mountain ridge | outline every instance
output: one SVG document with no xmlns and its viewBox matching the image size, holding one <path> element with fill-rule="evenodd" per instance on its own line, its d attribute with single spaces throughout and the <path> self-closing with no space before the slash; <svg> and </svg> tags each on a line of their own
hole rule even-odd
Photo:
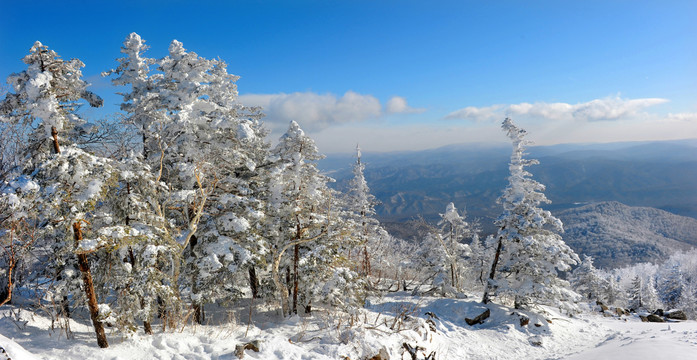
<svg viewBox="0 0 697 360">
<path fill-rule="evenodd" d="M 647 207 L 631 207 L 615 201 L 589 204 L 577 208 L 564 210 L 555 214 L 564 224 L 563 239 L 577 253 L 592 256 L 596 265 L 601 268 L 613 268 L 640 262 L 660 263 L 675 252 L 689 250 L 697 247 L 697 219 L 677 215 L 658 209 Z"/>
</svg>

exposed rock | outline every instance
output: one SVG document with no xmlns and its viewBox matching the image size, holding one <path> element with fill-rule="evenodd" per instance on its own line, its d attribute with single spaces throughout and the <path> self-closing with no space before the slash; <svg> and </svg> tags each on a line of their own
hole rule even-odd
<svg viewBox="0 0 697 360">
<path fill-rule="evenodd" d="M 251 350 L 255 352 L 259 352 L 260 341 L 259 340 L 255 340 L 253 341 L 248 343 L 236 345 L 235 350 L 235 354 L 238 358 L 242 359 L 243 358 L 245 354 L 245 350 Z"/>
<path fill-rule="evenodd" d="M 430 317 L 433 318 L 440 320 L 438 316 L 434 313 L 429 311 L 430 312 L 426 312 L 425 315 Z"/>
<path fill-rule="evenodd" d="M 672 310 L 665 312 L 664 316 L 668 319 L 679 320 L 687 320 L 687 317 L 685 313 L 681 310 Z"/>
<path fill-rule="evenodd" d="M 596 304 L 600 307 L 602 312 L 608 311 L 610 309 L 600 301 L 596 301 Z"/>
<path fill-rule="evenodd" d="M 381 348 L 377 355 L 374 356 L 368 359 L 369 360 L 390 360 L 389 355 L 386 349 L 384 347 L 382 348 Z"/>
<path fill-rule="evenodd" d="M 615 313 L 619 316 L 621 316 L 626 315 L 625 311 L 621 308 L 619 308 L 619 307 L 615 309 Z"/>
<path fill-rule="evenodd" d="M 482 324 L 486 318 L 487 319 L 490 315 L 490 310 L 488 309 L 473 319 L 466 318 L 465 320 L 468 325 L 472 326 L 476 324 Z"/>
<path fill-rule="evenodd" d="M 529 318 L 525 316 L 521 316 L 520 319 L 520 326 L 527 326 L 529 324 L 530 320 Z"/>
<path fill-rule="evenodd" d="M 641 316 L 639 316 L 642 322 L 648 322 L 648 318 L 645 316 L 639 315 Z"/>
<path fill-rule="evenodd" d="M 659 316 L 664 316 L 664 310 L 662 309 L 657 309 L 652 313 Z"/>
<path fill-rule="evenodd" d="M 534 346 L 542 346 L 542 338 L 538 336 L 534 336 L 529 339 L 530 344 Z"/>
<path fill-rule="evenodd" d="M 665 320 L 661 317 L 657 315 L 653 314 L 651 314 L 647 316 L 647 320 L 650 322 L 665 322 Z"/>
</svg>

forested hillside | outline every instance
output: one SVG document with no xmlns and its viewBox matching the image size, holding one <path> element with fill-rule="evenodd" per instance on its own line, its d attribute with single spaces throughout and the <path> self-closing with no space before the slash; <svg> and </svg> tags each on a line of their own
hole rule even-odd
<svg viewBox="0 0 697 360">
<path fill-rule="evenodd" d="M 617 202 L 604 202 L 567 210 L 557 213 L 565 225 L 564 239 L 577 253 L 592 256 L 600 268 L 615 268 L 643 262 L 661 263 L 673 253 L 697 247 L 697 219 L 675 215 L 662 210 L 644 207 L 630 207 Z"/>
</svg>

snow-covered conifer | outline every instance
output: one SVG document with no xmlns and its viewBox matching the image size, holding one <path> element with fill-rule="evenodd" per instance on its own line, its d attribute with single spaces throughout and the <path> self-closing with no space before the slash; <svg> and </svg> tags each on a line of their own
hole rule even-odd
<svg viewBox="0 0 697 360">
<path fill-rule="evenodd" d="M 27 65 L 27 69 L 8 78 L 15 92 L 7 94 L 0 106 L 0 116 L 6 121 L 28 128 L 33 128 L 24 150 L 23 169 L 17 169 L 15 179 L 28 179 L 37 185 L 36 194 L 32 194 L 37 217 L 33 220 L 41 229 L 53 250 L 47 270 L 54 269 L 56 273 L 48 275 L 59 280 L 58 287 L 78 295 L 79 284 L 82 285 L 100 348 L 108 345 L 99 315 L 98 305 L 88 256 L 103 246 L 107 240 L 90 231 L 99 227 L 105 218 L 100 201 L 115 183 L 113 165 L 110 160 L 93 156 L 73 146 L 65 146 L 69 139 L 68 132 L 74 126 L 83 122 L 75 113 L 81 98 L 93 106 L 101 106 L 102 99 L 86 90 L 88 84 L 82 80 L 80 68 L 85 65 L 77 59 L 64 61 L 56 53 L 37 41 L 23 60 Z M 17 197 L 16 187 L 12 192 L 4 192 L 2 196 Z M 83 278 L 80 284 L 77 269 Z"/>
<path fill-rule="evenodd" d="M 156 59 L 144 57 L 144 53 L 149 48 L 137 33 L 131 33 L 124 42 L 120 52 L 125 55 L 117 60 L 120 66 L 101 75 L 106 76 L 115 75 L 111 82 L 116 86 L 130 86 L 130 91 L 119 93 L 124 99 L 120 107 L 126 114 L 125 122 L 136 126 L 142 138 L 143 153 L 146 160 L 150 154 L 160 149 L 151 133 L 159 131 L 158 126 L 166 122 L 166 115 L 161 104 L 160 94 L 157 88 L 163 74 L 151 74 L 152 68 L 156 64 Z M 155 153 L 156 157 L 160 153 Z"/>
<path fill-rule="evenodd" d="M 33 128 L 24 151 L 24 165 L 26 169 L 33 169 L 50 154 L 60 152 L 60 145 L 68 140 L 68 131 L 75 126 L 84 122 L 75 113 L 79 105 L 79 100 L 83 99 L 91 106 L 102 106 L 102 98 L 87 90 L 88 84 L 82 78 L 81 68 L 85 65 L 78 59 L 64 60 L 54 51 L 37 41 L 32 47 L 29 54 L 22 59 L 27 66 L 27 70 L 10 75 L 7 80 L 14 92 L 7 93 L 0 105 L 0 115 L 3 120 L 29 128 Z"/>
<path fill-rule="evenodd" d="M 473 291 L 481 291 L 486 282 L 487 275 L 490 268 L 490 262 L 493 257 L 492 247 L 486 247 L 485 245 L 486 239 L 482 240 L 479 236 L 478 226 L 475 224 L 474 228 L 475 230 L 469 245 L 471 254 L 469 257 L 468 262 L 469 271 L 466 272 L 468 285 Z"/>
<path fill-rule="evenodd" d="M 361 274 L 369 281 L 372 274 L 373 260 L 373 255 L 377 253 L 384 244 L 382 242 L 387 236 L 386 231 L 380 226 L 380 222 L 375 217 L 375 206 L 378 202 L 371 193 L 364 175 L 365 165 L 362 161 L 362 155 L 360 147 L 356 146 L 356 161 L 353 166 L 353 177 L 350 181 L 345 200 L 346 207 L 349 213 L 349 220 L 352 221 L 352 236 L 355 240 L 355 246 L 358 251 L 357 255 L 360 265 L 359 269 Z"/>
<path fill-rule="evenodd" d="M 509 183 L 499 201 L 503 206 L 503 212 L 495 222 L 498 227 L 496 251 L 483 301 L 488 303 L 490 295 L 513 297 L 516 308 L 536 303 L 550 303 L 566 298 L 567 282 L 558 277 L 558 271 L 565 271 L 579 261 L 578 257 L 564 242 L 558 232 L 562 231 L 562 223 L 548 211 L 543 210 L 538 206 L 549 201 L 544 194 L 545 186 L 532 179 L 530 173 L 524 169 L 539 162 L 535 160 L 523 159 L 527 142 L 524 138 L 527 132 L 516 126 L 510 118 L 506 118 L 501 127 L 514 144 L 509 167 L 510 172 Z"/>
<path fill-rule="evenodd" d="M 305 306 L 309 306 L 319 293 L 324 281 L 336 273 L 332 271 L 336 259 L 341 254 L 340 229 L 337 219 L 337 212 L 332 205 L 333 194 L 326 185 L 332 179 L 321 174 L 317 168 L 316 161 L 322 158 L 313 140 L 304 133 L 296 122 L 292 121 L 287 132 L 281 137 L 278 144 L 272 151 L 275 166 L 271 169 L 269 188 L 270 197 L 268 201 L 267 211 L 269 238 L 271 242 L 271 256 L 272 277 L 276 290 L 280 293 L 283 313 L 297 312 L 298 301 L 303 300 Z M 292 274 L 291 284 L 282 284 L 280 270 L 282 262 L 288 270 L 287 277 Z M 293 252 L 292 261 L 283 255 L 292 248 Z M 286 286 L 290 286 L 293 299 L 290 304 Z M 304 290 L 301 294 L 301 285 Z"/>
<path fill-rule="evenodd" d="M 676 308 L 680 300 L 684 284 L 682 271 L 679 263 L 673 263 L 671 264 L 667 264 L 667 267 L 662 271 L 658 281 L 658 289 L 662 302 L 670 309 Z"/>
<path fill-rule="evenodd" d="M 257 169 L 267 156 L 268 146 L 264 139 L 266 133 L 261 126 L 259 109 L 244 107 L 237 100 L 236 76 L 227 73 L 227 65 L 221 60 L 208 60 L 188 51 L 176 40 L 171 43 L 168 56 L 158 60 L 143 57 L 144 41 L 135 33 L 128 36 L 122 48 L 125 57 L 120 59 L 118 68 L 108 73 L 117 75 L 113 82 L 117 85 L 131 85 L 130 92 L 124 94 L 123 108 L 142 134 L 144 153 L 147 161 L 167 187 L 170 196 L 163 208 L 167 209 L 165 216 L 173 227 L 170 231 L 186 249 L 183 282 L 189 286 L 198 321 L 203 322 L 202 304 L 223 299 L 232 299 L 240 294 L 238 277 L 264 252 L 265 246 L 260 236 L 263 205 L 256 193 L 261 186 Z M 150 73 L 151 65 L 156 65 L 156 73 Z"/>
<path fill-rule="evenodd" d="M 678 308 L 684 311 L 689 319 L 697 319 L 697 285 L 694 281 L 690 281 L 685 284 L 682 290 L 680 298 L 678 302 Z"/>
<path fill-rule="evenodd" d="M 643 282 L 640 276 L 636 275 L 632 281 L 631 286 L 628 290 L 628 297 L 629 302 L 628 304 L 630 308 L 635 309 L 639 309 L 644 308 L 643 295 Z"/>
<path fill-rule="evenodd" d="M 579 266 L 570 274 L 570 281 L 576 291 L 588 300 L 598 300 L 603 301 L 606 299 L 602 296 L 606 286 L 605 281 L 594 266 L 592 257 L 584 255 L 583 259 Z"/>
<path fill-rule="evenodd" d="M 108 225 L 99 231 L 113 240 L 113 246 L 104 260 L 109 265 L 102 267 L 104 271 L 98 273 L 101 281 L 116 292 L 115 306 L 111 307 L 118 326 L 123 330 L 133 331 L 137 328 L 136 320 L 142 321 L 146 333 L 152 334 L 151 323 L 157 312 L 165 311 L 171 314 L 179 307 L 179 294 L 176 274 L 180 265 L 181 248 L 174 240 L 163 214 L 161 202 L 167 193 L 166 185 L 157 181 L 155 175 L 139 154 L 133 154 L 117 163 L 119 187 L 106 198 L 113 215 Z"/>
<path fill-rule="evenodd" d="M 463 258 L 471 255 L 470 247 L 464 243 L 464 239 L 473 236 L 470 224 L 465 221 L 464 214 L 460 215 L 454 203 L 449 203 L 446 207 L 445 213 L 440 214 L 441 218 L 439 222 L 443 248 L 445 256 L 444 260 L 450 274 L 450 285 L 457 291 L 461 290 L 461 278 L 463 270 Z"/>
<path fill-rule="evenodd" d="M 625 297 L 619 284 L 615 276 L 611 274 L 607 279 L 604 290 L 604 297 L 606 301 L 608 306 L 616 305 L 625 306 Z"/>
<path fill-rule="evenodd" d="M 657 291 L 655 284 L 655 276 L 647 276 L 644 280 L 642 284 L 642 304 L 646 310 L 654 310 L 663 307 L 659 299 Z"/>
</svg>

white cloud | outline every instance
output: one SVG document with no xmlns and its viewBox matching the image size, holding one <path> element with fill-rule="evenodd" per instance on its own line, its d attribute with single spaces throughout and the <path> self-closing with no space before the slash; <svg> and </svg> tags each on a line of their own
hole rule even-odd
<svg viewBox="0 0 697 360">
<path fill-rule="evenodd" d="M 367 152 L 374 151 L 395 151 L 429 149 L 451 144 L 468 143 L 508 144 L 507 138 L 500 128 L 501 117 L 495 122 L 452 122 L 420 123 L 354 123 L 339 127 L 334 127 L 312 134 L 321 152 L 326 153 L 342 152 L 347 153 L 352 151 L 357 143 Z M 615 121 L 574 121 L 570 122 L 558 121 L 535 121 L 531 119 L 514 118 L 517 124 L 527 130 L 529 139 L 536 145 L 550 145 L 564 143 L 601 143 L 608 142 L 676 140 L 695 137 L 697 133 L 697 113 L 680 113 L 678 114 L 651 114 L 629 119 L 619 119 Z"/>
<path fill-rule="evenodd" d="M 483 121 L 500 118 L 501 110 L 505 107 L 501 105 L 494 105 L 487 107 L 476 107 L 470 106 L 453 112 L 445 116 L 446 119 L 465 119 L 479 121 Z"/>
<path fill-rule="evenodd" d="M 496 105 L 485 107 L 467 107 L 453 112 L 445 116 L 446 119 L 465 119 L 479 121 L 486 121 L 494 119 L 499 119 L 507 115 L 518 115 L 551 120 L 600 121 L 617 120 L 638 115 L 642 109 L 668 102 L 668 99 L 657 98 L 623 99 L 618 96 L 592 100 L 588 102 L 575 104 L 561 103 L 544 103 L 546 102 L 513 104 L 507 105 Z"/>
<path fill-rule="evenodd" d="M 363 121 L 372 118 L 380 117 L 382 108 L 378 99 L 371 95 L 364 95 L 349 91 L 339 98 L 333 94 L 318 94 L 310 92 L 284 94 L 251 94 L 239 96 L 240 103 L 250 106 L 261 106 L 266 116 L 263 121 L 272 128 L 285 128 L 290 121 L 295 120 L 307 131 L 321 130 L 332 125 Z"/>
<path fill-rule="evenodd" d="M 697 113 L 670 113 L 666 116 L 666 120 L 670 121 L 689 122 L 697 122 Z"/>
<path fill-rule="evenodd" d="M 406 99 L 402 97 L 398 96 L 394 96 L 390 98 L 386 104 L 386 112 L 395 114 L 400 113 L 421 113 L 427 110 L 423 108 L 413 108 L 408 105 Z"/>
</svg>

